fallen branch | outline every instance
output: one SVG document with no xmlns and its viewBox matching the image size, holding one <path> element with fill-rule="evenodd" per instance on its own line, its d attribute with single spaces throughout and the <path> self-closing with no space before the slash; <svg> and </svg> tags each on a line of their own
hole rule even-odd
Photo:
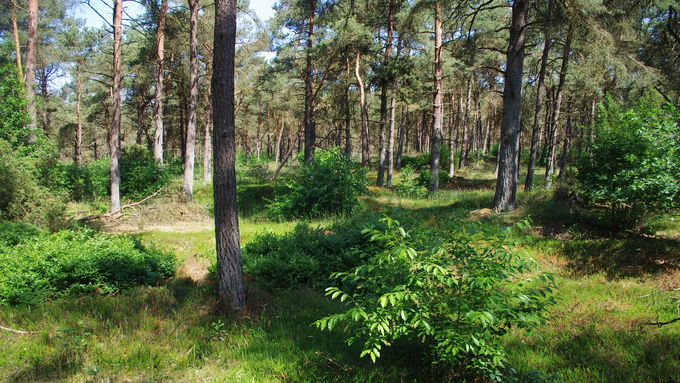
<svg viewBox="0 0 680 383">
<path fill-rule="evenodd" d="M 136 202 L 128 204 L 123 206 L 118 210 L 114 212 L 105 213 L 92 215 L 81 218 L 80 221 L 84 222 L 104 218 L 111 218 L 116 219 L 120 218 L 124 215 L 123 210 L 126 209 L 135 208 L 139 206 L 150 199 L 155 197 L 160 194 L 160 192 L 164 190 L 166 186 L 163 186 L 156 191 L 152 194 Z"/>
<path fill-rule="evenodd" d="M 17 330 L 6 327 L 0 325 L 0 329 L 3 330 L 10 332 L 11 332 L 19 334 L 28 334 L 32 332 L 21 330 Z"/>
<path fill-rule="evenodd" d="M 650 322 L 644 323 L 642 324 L 649 325 L 655 325 L 660 327 L 666 325 L 679 321 L 680 321 L 680 317 L 678 317 L 671 320 L 663 322 Z"/>
</svg>

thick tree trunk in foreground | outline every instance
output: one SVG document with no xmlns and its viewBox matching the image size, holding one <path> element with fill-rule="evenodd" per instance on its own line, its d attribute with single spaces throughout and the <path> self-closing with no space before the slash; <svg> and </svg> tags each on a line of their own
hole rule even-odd
<svg viewBox="0 0 680 383">
<path fill-rule="evenodd" d="M 360 71 L 360 62 L 361 54 L 357 51 L 355 59 L 355 75 L 358 85 L 360 96 L 361 138 L 361 146 L 362 150 L 361 163 L 362 167 L 370 167 L 370 152 L 369 137 L 368 114 L 368 109 L 366 99 L 365 88 Z"/>
<path fill-rule="evenodd" d="M 12 0 L 12 12 L 11 17 L 13 32 L 13 36 L 15 47 L 16 60 L 17 70 L 19 81 L 24 82 L 22 64 L 20 43 L 19 39 L 17 22 L 16 11 L 17 5 L 15 0 Z"/>
<path fill-rule="evenodd" d="M 168 6 L 167 0 L 162 0 L 159 18 L 157 34 L 157 45 L 156 76 L 155 101 L 154 108 L 155 122 L 154 143 L 153 150 L 155 162 L 163 163 L 164 132 L 163 115 L 163 83 L 164 77 L 163 73 L 164 63 L 164 50 L 165 28 L 166 17 Z"/>
<path fill-rule="evenodd" d="M 313 48 L 314 19 L 316 4 L 316 0 L 309 0 L 308 27 L 306 46 L 306 58 L 305 81 L 305 98 L 304 121 L 305 128 L 304 133 L 304 161 L 308 163 L 313 159 L 316 137 L 314 117 L 314 98 L 312 86 L 313 84 L 313 73 L 311 49 Z"/>
<path fill-rule="evenodd" d="M 376 185 L 380 187 L 384 186 L 385 171 L 387 166 L 387 149 L 386 145 L 387 118 L 387 93 L 391 83 L 386 79 L 382 79 L 381 84 L 380 124 L 379 141 L 379 151 L 378 168 Z M 394 0 L 389 0 L 387 20 L 387 29 L 386 42 L 383 60 L 383 65 L 386 66 L 389 61 L 391 56 L 394 22 Z"/>
<path fill-rule="evenodd" d="M 555 103 L 552 113 L 552 119 L 551 123 L 552 127 L 552 133 L 550 137 L 549 147 L 547 160 L 545 178 L 546 176 L 546 188 L 550 188 L 552 185 L 552 180 L 555 167 L 556 158 L 557 136 L 559 129 L 559 121 L 563 96 L 565 82 L 568 69 L 569 57 L 573 35 L 573 28 L 570 24 L 567 34 L 567 37 L 564 45 L 562 61 L 559 78 Z"/>
<path fill-rule="evenodd" d="M 544 38 L 545 38 L 540 67 L 536 92 L 537 93 L 532 132 L 530 150 L 530 154 L 525 182 L 525 191 L 532 191 L 533 183 L 534 169 L 537 157 L 538 143 L 541 127 L 541 113 L 544 100 L 544 83 L 547 64 L 551 43 L 551 37 L 546 33 Z"/>
<path fill-rule="evenodd" d="M 29 137 L 30 142 L 34 141 L 35 137 L 37 122 L 37 111 L 35 99 L 35 93 L 34 89 L 35 83 L 36 59 L 37 54 L 36 52 L 37 32 L 38 0 L 28 0 L 28 18 L 27 41 L 25 66 L 24 81 L 26 92 L 26 97 L 28 102 L 27 109 L 30 120 L 28 123 Z"/>
<path fill-rule="evenodd" d="M 243 283 L 236 196 L 235 151 L 234 81 L 234 70 L 236 27 L 236 0 L 216 0 L 215 7 L 214 48 L 212 86 L 213 117 L 214 129 L 213 133 L 214 173 L 213 179 L 215 228 L 217 256 L 218 294 L 220 301 L 227 306 L 234 309 L 243 308 L 245 301 L 245 291 Z"/>
<path fill-rule="evenodd" d="M 187 202 L 191 202 L 193 194 L 194 168 L 195 166 L 195 147 L 197 120 L 198 96 L 198 50 L 197 29 L 199 2 L 198 0 L 188 0 L 190 12 L 190 74 L 189 78 L 190 86 L 190 93 L 188 117 L 183 172 L 183 182 L 184 192 Z"/>
<path fill-rule="evenodd" d="M 440 159 L 441 143 L 443 139 L 443 105 L 442 82 L 442 59 L 441 55 L 442 47 L 442 32 L 441 5 L 439 0 L 434 3 L 435 9 L 435 20 L 434 71 L 433 98 L 433 119 L 430 158 L 430 177 L 428 189 L 432 192 L 439 191 L 439 181 Z"/>
<path fill-rule="evenodd" d="M 503 111 L 499 152 L 498 174 L 493 205 L 493 209 L 498 212 L 515 209 L 515 204 L 518 174 L 518 157 L 521 110 L 522 77 L 524 57 L 524 48 L 526 33 L 529 4 L 530 0 L 516 0 L 513 4 L 509 43 L 507 54 L 507 63 L 503 96 Z"/>
<path fill-rule="evenodd" d="M 121 173 L 119 165 L 121 140 L 120 139 L 121 117 L 121 51 L 122 17 L 122 0 L 114 0 L 114 15 L 113 19 L 114 35 L 113 66 L 113 76 L 112 95 L 113 99 L 112 106 L 112 123 L 110 135 L 109 149 L 110 157 L 110 190 L 111 196 L 110 207 L 112 214 L 120 210 L 120 194 L 119 190 L 121 177 Z"/>
</svg>

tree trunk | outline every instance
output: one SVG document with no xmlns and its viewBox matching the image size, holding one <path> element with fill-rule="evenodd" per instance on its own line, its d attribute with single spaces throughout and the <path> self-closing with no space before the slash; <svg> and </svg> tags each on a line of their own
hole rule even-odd
<svg viewBox="0 0 680 383">
<path fill-rule="evenodd" d="M 285 127 L 285 122 L 282 118 L 281 125 L 281 127 L 277 136 L 276 146 L 275 151 L 275 162 L 278 163 L 281 161 L 282 143 L 284 127 Z"/>
<path fill-rule="evenodd" d="M 35 138 L 37 122 L 37 112 L 34 89 L 35 85 L 36 57 L 37 56 L 36 49 L 38 22 L 37 23 L 38 11 L 38 0 L 28 0 L 28 19 L 27 40 L 26 57 L 24 79 L 24 83 L 26 91 L 26 97 L 28 102 L 27 109 L 30 120 L 28 123 L 29 138 L 29 142 L 33 142 Z"/>
<path fill-rule="evenodd" d="M 83 163 L 82 152 L 82 128 L 81 109 L 82 87 L 82 83 L 80 77 L 79 71 L 76 69 L 77 92 L 76 97 L 76 119 L 77 123 L 76 129 L 75 152 L 75 161 L 78 167 L 82 167 Z"/>
<path fill-rule="evenodd" d="M 211 165 L 212 149 L 212 142 L 211 138 L 212 132 L 212 105 L 208 105 L 209 110 L 204 132 L 204 145 L 203 168 L 203 183 L 207 183 L 210 181 L 212 173 Z"/>
<path fill-rule="evenodd" d="M 350 56 L 348 55 L 346 59 L 345 93 L 344 115 L 345 119 L 345 153 L 348 158 L 351 158 L 352 153 L 351 138 L 351 120 L 350 97 L 350 79 L 351 65 Z"/>
<path fill-rule="evenodd" d="M 355 76 L 357 80 L 360 96 L 361 131 L 361 144 L 362 150 L 361 163 L 363 167 L 369 167 L 370 163 L 369 129 L 368 122 L 368 109 L 366 100 L 365 87 L 360 72 L 360 61 L 361 53 L 357 51 L 355 58 Z"/>
<path fill-rule="evenodd" d="M 236 33 L 236 0 L 215 0 L 215 11 L 214 43 L 212 89 L 214 131 L 213 135 L 214 159 L 214 207 L 217 260 L 218 295 L 221 302 L 232 309 L 241 309 L 245 303 L 245 291 L 243 282 L 236 195 L 235 152 L 234 80 L 235 45 Z"/>
<path fill-rule="evenodd" d="M 530 148 L 530 154 L 525 182 L 525 191 L 532 191 L 533 183 L 534 169 L 536 161 L 538 148 L 538 143 L 541 127 L 541 110 L 543 105 L 544 99 L 543 95 L 544 91 L 544 85 L 545 75 L 551 43 L 551 37 L 546 33 L 544 38 L 545 38 L 541 61 L 536 92 L 536 101 Z"/>
<path fill-rule="evenodd" d="M 380 187 L 384 187 L 384 176 L 387 159 L 386 137 L 387 123 L 387 94 L 390 83 L 387 79 L 382 79 L 381 84 L 380 124 L 379 141 L 379 151 L 378 168 L 376 185 Z M 386 43 L 383 60 L 383 66 L 387 65 L 391 56 L 394 22 L 394 0 L 389 0 L 388 10 Z"/>
<path fill-rule="evenodd" d="M 168 6 L 167 0 L 162 0 L 158 24 L 157 35 L 157 45 L 156 76 L 155 101 L 154 108 L 155 122 L 154 143 L 153 150 L 155 162 L 163 163 L 164 132 L 163 115 L 163 86 L 164 76 L 163 72 L 164 64 L 164 51 L 165 29 L 166 17 Z"/>
<path fill-rule="evenodd" d="M 11 17 L 13 33 L 13 37 L 15 46 L 16 61 L 18 77 L 19 77 L 19 81 L 24 82 L 23 74 L 20 43 L 19 39 L 17 22 L 16 11 L 17 5 L 15 0 L 12 0 L 12 12 Z"/>
<path fill-rule="evenodd" d="M 448 175 L 450 178 L 455 176 L 455 151 L 454 130 L 458 130 L 455 127 L 456 115 L 455 110 L 456 112 L 455 103 L 456 105 L 454 93 L 452 91 L 451 96 L 451 105 L 449 119 L 449 166 Z"/>
<path fill-rule="evenodd" d="M 389 132 L 388 153 L 387 182 L 387 187 L 390 188 L 393 186 L 393 179 L 394 161 L 395 157 L 394 154 L 395 132 L 395 112 L 396 92 L 393 91 L 390 108 Z"/>
<path fill-rule="evenodd" d="M 473 75 L 472 73 L 468 79 L 467 94 L 465 105 L 465 110 L 463 119 L 462 142 L 459 163 L 458 169 L 463 169 L 468 155 L 469 141 L 470 103 L 472 96 L 472 89 L 474 73 Z"/>
<path fill-rule="evenodd" d="M 190 96 L 189 103 L 188 120 L 186 136 L 183 178 L 184 193 L 188 203 L 192 201 L 195 160 L 195 141 L 197 122 L 198 94 L 198 82 L 199 78 L 198 71 L 198 49 L 197 30 L 199 3 L 199 0 L 188 0 L 188 4 L 190 12 Z"/>
<path fill-rule="evenodd" d="M 561 107 L 565 82 L 568 69 L 569 57 L 571 48 L 571 44 L 573 36 L 573 28 L 570 24 L 568 28 L 567 36 L 564 47 L 562 61 L 559 78 L 555 105 L 552 112 L 552 133 L 550 137 L 549 150 L 547 160 L 545 178 L 546 176 L 546 188 L 550 188 L 552 184 L 552 180 L 555 166 L 556 155 L 557 137 Z"/>
<path fill-rule="evenodd" d="M 558 164 L 559 168 L 558 180 L 562 180 L 565 174 L 565 170 L 567 165 L 569 153 L 571 146 L 573 132 L 572 115 L 571 109 L 573 103 L 571 99 L 568 101 L 567 120 L 565 128 L 565 135 L 561 154 L 560 159 Z"/>
<path fill-rule="evenodd" d="M 114 0 L 114 13 L 113 20 L 114 38 L 113 61 L 113 76 L 112 95 L 113 99 L 112 106 L 112 123 L 110 135 L 109 149 L 110 153 L 110 174 L 111 212 L 114 213 L 120 211 L 120 194 L 119 190 L 121 177 L 121 173 L 119 165 L 121 140 L 120 139 L 121 117 L 121 51 L 122 17 L 122 0 Z"/>
<path fill-rule="evenodd" d="M 304 161 L 308 163 L 313 159 L 316 137 L 314 117 L 314 98 L 312 86 L 313 86 L 313 72 L 311 51 L 313 47 L 314 20 L 316 4 L 316 0 L 309 0 L 308 29 L 306 44 L 306 58 L 305 81 L 305 98 L 304 121 L 305 126 L 304 137 Z"/>
<path fill-rule="evenodd" d="M 404 144 L 406 139 L 407 118 L 408 116 L 407 109 L 406 105 L 402 105 L 401 116 L 399 127 L 398 142 L 397 151 L 395 159 L 395 168 L 399 171 L 401 168 L 401 164 L 403 153 Z"/>
<path fill-rule="evenodd" d="M 512 8 L 512 17 L 505 75 L 505 81 L 503 95 L 503 111 L 499 152 L 498 173 L 495 194 L 493 202 L 493 209 L 498 212 L 515 209 L 515 204 L 518 174 L 518 157 L 521 110 L 522 77 L 524 57 L 524 48 L 526 33 L 529 4 L 530 0 L 514 0 Z"/>
<path fill-rule="evenodd" d="M 434 4 L 434 26 L 435 30 L 434 63 L 433 104 L 433 120 L 431 136 L 430 165 L 430 178 L 428 187 L 429 191 L 434 192 L 439 191 L 439 176 L 441 143 L 443 139 L 443 105 L 442 82 L 442 31 L 441 8 L 440 0 L 436 0 Z"/>
</svg>

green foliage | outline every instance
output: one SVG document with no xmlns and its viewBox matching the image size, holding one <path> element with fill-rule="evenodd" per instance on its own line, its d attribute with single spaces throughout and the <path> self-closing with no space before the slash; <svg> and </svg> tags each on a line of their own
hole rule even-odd
<svg viewBox="0 0 680 383">
<path fill-rule="evenodd" d="M 90 230 L 70 231 L 66 230 L 49 235 L 40 235 L 11 247 L 5 247 L 0 250 L 0 305 L 34 304 L 56 296 L 98 292 L 111 293 L 140 284 L 151 285 L 158 283 L 161 279 L 173 276 L 176 266 L 174 256 L 155 249 L 142 246 L 139 242 L 130 237 L 99 234 Z"/>
<path fill-rule="evenodd" d="M 311 227 L 306 224 L 298 224 L 292 232 L 279 235 L 272 233 L 260 234 L 245 245 L 243 251 L 244 272 L 257 284 L 267 289 L 283 289 L 302 286 L 325 286 L 328 282 L 328 276 L 333 272 L 350 268 L 359 264 L 363 258 L 361 253 L 355 250 L 369 245 L 367 238 L 360 232 L 363 226 L 369 224 L 378 224 L 376 216 L 360 216 L 353 219 L 339 222 L 325 229 Z"/>
<path fill-rule="evenodd" d="M 434 363 L 446 363 L 464 373 L 483 376 L 500 382 L 507 357 L 500 337 L 513 327 L 532 328 L 543 322 L 545 309 L 556 302 L 553 298 L 554 281 L 552 275 L 539 273 L 532 277 L 528 273 L 537 271 L 535 263 L 514 250 L 506 232 L 493 231 L 477 224 L 456 226 L 439 233 L 416 229 L 409 232 L 396 221 L 385 217 L 386 230 L 369 229 L 365 231 L 376 246 L 371 252 L 362 255 L 367 261 L 356 268 L 332 275 L 342 287 L 327 287 L 327 295 L 347 304 L 347 311 L 325 317 L 315 322 L 317 328 L 331 330 L 339 324 L 350 325 L 349 343 L 363 342 L 361 357 L 368 356 L 374 361 L 381 356 L 381 348 L 401 339 L 417 340 L 430 347 Z"/>
<path fill-rule="evenodd" d="M 0 64 L 0 138 L 9 143 L 12 148 L 16 149 L 27 144 L 29 132 L 24 128 L 29 121 L 29 117 L 26 111 L 27 102 L 24 96 L 24 90 L 16 72 L 16 67 L 11 64 Z"/>
<path fill-rule="evenodd" d="M 401 169 L 400 174 L 400 181 L 395 187 L 395 192 L 401 196 L 407 197 L 418 198 L 425 196 L 427 191 L 425 187 L 421 183 L 419 175 L 410 165 Z"/>
<path fill-rule="evenodd" d="M 615 223 L 622 226 L 637 226 L 648 213 L 671 209 L 678 209 L 680 205 L 680 128 L 678 124 L 680 113 L 674 106 L 666 104 L 661 106 L 648 97 L 629 109 L 610 101 L 601 112 L 595 130 L 595 137 L 588 150 L 581 155 L 577 165 L 578 173 L 577 178 L 581 193 L 591 203 L 608 207 Z"/>
<path fill-rule="evenodd" d="M 0 248 L 3 246 L 14 246 L 40 234 L 40 230 L 36 227 L 30 224 L 22 222 L 0 222 Z"/>
<path fill-rule="evenodd" d="M 403 168 L 409 167 L 417 171 L 423 170 L 429 167 L 430 157 L 428 153 L 424 153 L 416 156 L 403 156 L 401 160 L 402 169 Z"/>
<path fill-rule="evenodd" d="M 429 185 L 431 174 L 430 169 L 426 169 L 421 171 L 417 179 L 417 183 L 422 187 L 428 187 Z M 447 171 L 440 167 L 438 177 L 439 175 L 439 182 L 440 188 L 447 184 L 450 180 Z"/>
<path fill-rule="evenodd" d="M 268 204 L 268 210 L 273 217 L 280 218 L 309 217 L 319 217 L 334 214 L 348 213 L 354 210 L 359 203 L 357 196 L 367 191 L 366 169 L 356 165 L 342 153 L 338 147 L 330 149 L 317 151 L 311 163 L 302 165 L 300 174 L 289 180 L 280 194 Z"/>
<path fill-rule="evenodd" d="M 162 165 L 157 164 L 154 160 L 152 154 L 146 147 L 139 145 L 129 145 L 123 148 L 121 155 L 121 192 L 123 196 L 134 199 L 139 199 L 151 194 L 169 182 L 169 175 Z"/>
</svg>

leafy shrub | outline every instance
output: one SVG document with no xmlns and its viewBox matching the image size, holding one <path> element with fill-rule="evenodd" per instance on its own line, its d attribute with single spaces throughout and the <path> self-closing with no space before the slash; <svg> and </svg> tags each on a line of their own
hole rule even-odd
<svg viewBox="0 0 680 383">
<path fill-rule="evenodd" d="M 680 113 L 676 107 L 667 104 L 662 106 L 647 98 L 628 110 L 610 101 L 602 111 L 595 127 L 595 137 L 588 150 L 582 154 L 577 162 L 577 177 L 580 191 L 584 198 L 593 204 L 607 207 L 615 224 L 624 227 L 634 227 L 639 225 L 647 214 L 664 210 L 680 208 L 680 128 L 678 124 Z"/>
<path fill-rule="evenodd" d="M 395 186 L 395 190 L 398 195 L 415 198 L 422 197 L 426 194 L 426 190 L 421 183 L 418 173 L 410 166 L 402 168 L 400 175 L 400 182 Z"/>
<path fill-rule="evenodd" d="M 428 187 L 429 185 L 431 174 L 430 169 L 424 169 L 419 175 L 417 181 L 418 185 L 422 187 Z M 440 168 L 439 173 L 439 184 L 441 188 L 448 183 L 450 179 L 446 170 Z"/>
<path fill-rule="evenodd" d="M 154 161 L 152 153 L 145 147 L 140 145 L 130 145 L 123 148 L 121 155 L 121 192 L 123 196 L 134 199 L 139 199 L 151 194 L 166 184 L 170 178 L 165 168 Z"/>
<path fill-rule="evenodd" d="M 548 274 L 539 274 L 531 278 L 525 274 L 535 269 L 535 262 L 516 253 L 504 232 L 486 230 L 477 223 L 466 227 L 459 224 L 454 228 L 438 233 L 416 229 L 409 233 L 396 221 L 385 217 L 386 230 L 365 230 L 377 247 L 361 255 L 367 262 L 345 272 L 335 273 L 333 277 L 342 287 L 327 287 L 327 295 L 347 304 L 347 311 L 328 316 L 315 322 L 317 328 L 331 330 L 338 324 L 348 325 L 351 333 L 348 343 L 363 342 L 361 356 L 368 356 L 374 361 L 379 357 L 381 348 L 399 339 L 416 339 L 430 347 L 433 362 L 444 362 L 464 373 L 484 376 L 489 379 L 499 381 L 505 368 L 506 359 L 501 337 L 511 327 L 529 328 L 541 324 L 546 307 L 555 303 L 552 297 L 553 277 Z"/>
<path fill-rule="evenodd" d="M 331 214 L 348 213 L 355 209 L 358 204 L 357 196 L 367 191 L 366 170 L 353 163 L 336 147 L 328 150 L 321 150 L 316 152 L 313 160 L 308 164 L 302 163 L 300 175 L 288 181 L 280 195 L 268 204 L 268 210 L 273 217 L 280 218 L 309 217 L 318 217 Z"/>
<path fill-rule="evenodd" d="M 340 270 L 345 270 L 359 264 L 362 260 L 362 255 L 355 249 L 370 245 L 369 240 L 360 232 L 365 225 L 373 226 L 380 224 L 375 215 L 357 217 L 336 223 L 328 228 L 313 228 L 306 224 L 298 224 L 293 232 L 279 235 L 271 233 L 260 234 L 244 246 L 243 252 L 244 272 L 256 283 L 265 289 L 283 289 L 301 286 L 325 286 L 331 273 Z"/>
<path fill-rule="evenodd" d="M 8 143 L 12 148 L 16 149 L 25 145 L 28 141 L 29 133 L 24 127 L 28 121 L 30 121 L 26 108 L 27 102 L 24 96 L 24 90 L 14 65 L 7 63 L 0 62 L 0 138 Z"/>
<path fill-rule="evenodd" d="M 30 224 L 22 222 L 0 222 L 0 246 L 14 246 L 40 234 L 40 230 L 36 227 Z"/>
<path fill-rule="evenodd" d="M 96 292 L 109 293 L 141 284 L 153 285 L 162 279 L 173 275 L 176 267 L 174 256 L 152 248 L 143 247 L 139 242 L 130 237 L 98 234 L 90 230 L 64 231 L 49 235 L 41 235 L 12 247 L 7 247 L 0 251 L 0 305 L 33 304 L 56 296 Z"/>
</svg>

